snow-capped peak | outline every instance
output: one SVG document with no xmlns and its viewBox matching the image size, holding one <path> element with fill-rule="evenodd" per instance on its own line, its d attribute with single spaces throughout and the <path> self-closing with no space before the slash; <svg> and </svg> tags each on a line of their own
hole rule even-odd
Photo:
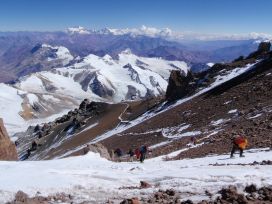
<svg viewBox="0 0 272 204">
<path fill-rule="evenodd" d="M 167 28 L 160 29 L 152 27 L 148 27 L 144 25 L 142 25 L 141 28 L 132 28 L 118 29 L 110 28 L 106 30 L 112 33 L 110 34 L 117 35 L 122 35 L 129 34 L 133 36 L 144 35 L 144 36 L 155 37 L 170 37 L 173 33 L 173 31 L 171 29 Z"/>
<path fill-rule="evenodd" d="M 63 65 L 67 65 L 70 61 L 74 59 L 74 58 L 71 54 L 69 50 L 65 47 L 61 46 L 53 46 L 46 44 L 42 44 L 41 46 L 42 48 L 46 48 L 53 49 L 55 53 L 56 57 L 54 58 L 50 57 L 49 56 L 48 61 L 51 61 L 55 59 L 58 59 L 63 61 Z"/>
<path fill-rule="evenodd" d="M 77 26 L 79 27 L 71 27 L 67 29 L 67 32 L 71 34 L 90 34 L 90 32 L 85 28 L 81 26 Z"/>
<path fill-rule="evenodd" d="M 141 34 L 152 36 L 169 36 L 173 34 L 172 30 L 168 28 L 159 29 L 152 27 L 148 27 L 144 25 L 142 25 L 142 26 L 139 30 Z"/>
<path fill-rule="evenodd" d="M 119 54 L 128 55 L 129 55 L 133 54 L 130 48 L 128 48 L 126 49 Z"/>
</svg>

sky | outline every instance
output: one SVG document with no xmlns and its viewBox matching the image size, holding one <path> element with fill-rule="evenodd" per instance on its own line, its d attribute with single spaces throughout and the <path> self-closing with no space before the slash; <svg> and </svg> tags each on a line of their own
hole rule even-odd
<svg viewBox="0 0 272 204">
<path fill-rule="evenodd" d="M 272 34 L 272 25 L 271 27 L 272 14 L 271 10 L 272 6 L 272 0 L 0 0 L 0 31 L 48 31 L 63 30 L 69 27 L 79 25 L 88 28 L 98 29 L 107 27 L 110 28 L 130 28 L 139 27 L 143 25 L 160 28 L 170 28 L 176 31 L 189 31 L 201 33 L 244 34 L 254 32 L 267 33 Z"/>
</svg>

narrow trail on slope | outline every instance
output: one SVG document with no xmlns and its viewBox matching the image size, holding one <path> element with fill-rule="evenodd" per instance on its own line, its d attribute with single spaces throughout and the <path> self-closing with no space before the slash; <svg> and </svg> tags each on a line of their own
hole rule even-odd
<svg viewBox="0 0 272 204">
<path fill-rule="evenodd" d="M 130 106 L 128 103 L 121 103 L 126 105 L 126 107 L 123 112 L 119 115 L 118 119 L 119 119 L 121 123 L 124 122 L 130 122 L 128 121 L 124 121 L 122 118 L 123 115 L 127 110 Z M 120 124 L 116 125 L 119 126 L 119 125 Z"/>
</svg>

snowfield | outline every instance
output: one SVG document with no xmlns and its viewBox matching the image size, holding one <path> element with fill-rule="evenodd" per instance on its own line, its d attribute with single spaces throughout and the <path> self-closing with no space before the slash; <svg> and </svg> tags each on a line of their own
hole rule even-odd
<svg viewBox="0 0 272 204">
<path fill-rule="evenodd" d="M 162 157 L 155 158 L 147 160 L 144 163 L 134 162 L 115 163 L 102 158 L 98 154 L 90 153 L 84 156 L 72 157 L 58 160 L 42 161 L 11 162 L 1 161 L 0 166 L 1 177 L 0 178 L 0 203 L 6 202 L 12 198 L 15 192 L 22 190 L 31 195 L 35 195 L 38 191 L 43 195 L 59 192 L 63 192 L 70 193 L 76 197 L 77 202 L 84 200 L 90 200 L 96 203 L 102 202 L 110 198 L 122 198 L 134 196 L 145 196 L 160 188 L 164 189 L 173 188 L 182 192 L 190 192 L 199 196 L 189 197 L 192 199 L 202 199 L 204 195 L 204 191 L 208 189 L 211 193 L 215 193 L 221 188 L 233 184 L 240 188 L 248 184 L 254 183 L 258 186 L 272 185 L 272 178 L 271 176 L 272 166 L 267 165 L 243 166 L 236 164 L 247 164 L 258 161 L 268 160 L 272 158 L 272 152 L 268 149 L 254 149 L 245 152 L 245 158 L 241 158 L 229 159 L 229 155 L 215 155 L 202 158 L 173 161 L 164 161 Z M 139 186 L 139 182 L 143 180 L 152 184 L 153 188 L 141 190 L 137 189 L 130 190 L 126 189 L 119 190 L 120 187 Z M 226 166 L 213 166 L 210 164 L 231 164 Z"/>
</svg>

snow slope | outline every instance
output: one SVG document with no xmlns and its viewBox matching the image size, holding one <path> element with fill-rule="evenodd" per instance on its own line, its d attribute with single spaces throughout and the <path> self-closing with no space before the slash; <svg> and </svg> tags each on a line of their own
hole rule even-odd
<svg viewBox="0 0 272 204">
<path fill-rule="evenodd" d="M 163 161 L 161 157 L 151 159 L 146 161 L 142 164 L 138 162 L 122 163 L 115 163 L 102 158 L 97 154 L 93 153 L 83 156 L 66 158 L 58 160 L 44 161 L 10 162 L 0 161 L 0 168 L 1 175 L 0 180 L 0 203 L 9 200 L 16 191 L 21 190 L 33 195 L 38 191 L 45 195 L 50 193 L 63 192 L 70 193 L 76 197 L 75 201 L 79 202 L 83 199 L 91 200 L 97 203 L 107 200 L 107 198 L 129 197 L 133 196 L 146 195 L 159 188 L 173 188 L 179 190 L 184 193 L 189 192 L 199 195 L 204 195 L 204 191 L 208 190 L 212 193 L 216 192 L 222 187 L 230 185 L 235 185 L 241 188 L 248 184 L 254 183 L 260 186 L 272 184 L 272 179 L 271 174 L 272 166 L 263 165 L 253 166 L 247 165 L 243 166 L 234 164 L 248 164 L 257 161 L 269 160 L 272 156 L 272 152 L 266 149 L 260 149 L 256 150 L 249 150 L 245 152 L 246 158 L 241 158 L 229 159 L 229 155 L 211 156 L 203 158 L 172 161 Z M 141 180 L 146 181 L 153 185 L 153 189 L 143 189 L 119 190 L 120 187 L 137 186 Z M 209 164 L 232 164 L 225 166 L 213 166 Z"/>
<path fill-rule="evenodd" d="M 23 103 L 23 99 L 20 96 L 20 92 L 16 89 L 12 87 L 2 83 L 0 83 L 0 118 L 4 119 L 5 126 L 6 126 L 9 133 L 13 133 L 17 131 L 24 122 L 23 118 L 18 114 L 22 111 L 22 107 L 21 104 Z"/>
</svg>

